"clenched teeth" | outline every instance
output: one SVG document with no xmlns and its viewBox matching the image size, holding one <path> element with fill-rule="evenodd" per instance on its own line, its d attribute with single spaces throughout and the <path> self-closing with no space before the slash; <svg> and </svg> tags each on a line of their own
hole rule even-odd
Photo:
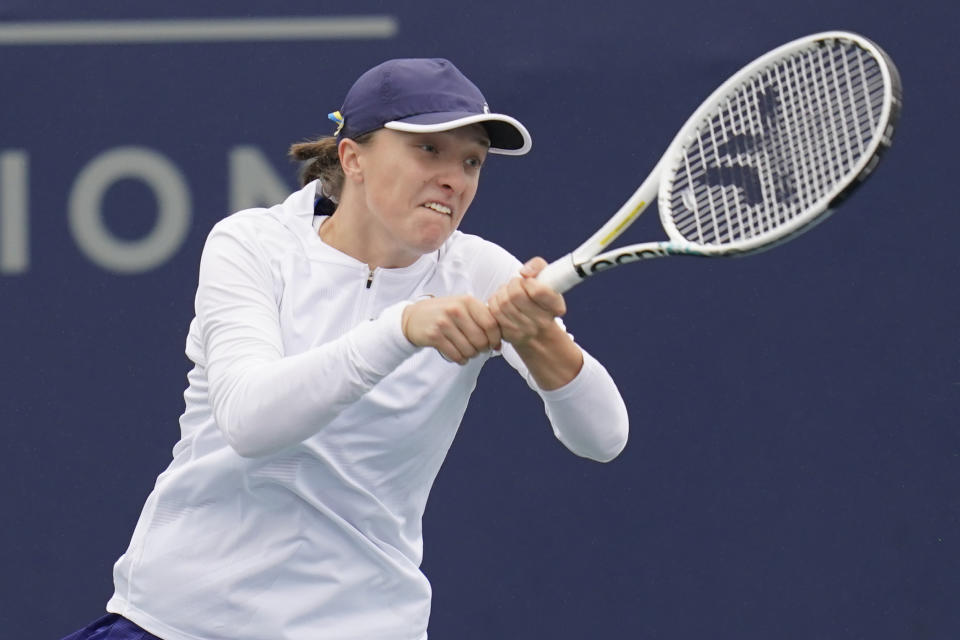
<svg viewBox="0 0 960 640">
<path fill-rule="evenodd" d="M 424 206 L 435 211 L 448 215 L 452 215 L 452 210 L 445 205 L 439 203 L 433 202 L 427 202 Z"/>
</svg>

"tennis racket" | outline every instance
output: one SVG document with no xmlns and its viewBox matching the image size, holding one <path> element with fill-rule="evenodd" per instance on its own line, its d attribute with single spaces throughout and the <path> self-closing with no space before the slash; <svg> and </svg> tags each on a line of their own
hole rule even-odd
<svg viewBox="0 0 960 640">
<path fill-rule="evenodd" d="M 852 32 L 832 31 L 807 36 L 780 46 L 750 63 L 721 85 L 687 120 L 649 176 L 615 214 L 580 247 L 548 265 L 537 277 L 561 294 L 596 273 L 626 263 L 666 256 L 739 256 L 764 250 L 799 235 L 821 221 L 873 172 L 882 153 L 889 147 L 901 106 L 901 83 L 893 62 L 876 44 Z M 656 195 L 661 224 L 670 240 L 631 245 L 611 250 L 607 247 L 637 219 Z"/>
</svg>

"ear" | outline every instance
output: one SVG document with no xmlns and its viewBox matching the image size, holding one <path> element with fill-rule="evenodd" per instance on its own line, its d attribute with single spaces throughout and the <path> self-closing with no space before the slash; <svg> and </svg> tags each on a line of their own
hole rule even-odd
<svg viewBox="0 0 960 640">
<path fill-rule="evenodd" d="M 346 179 L 356 182 L 363 182 L 362 163 L 361 159 L 362 153 L 362 148 L 357 142 L 351 139 L 342 139 L 338 146 L 338 153 L 341 165 Z"/>
</svg>

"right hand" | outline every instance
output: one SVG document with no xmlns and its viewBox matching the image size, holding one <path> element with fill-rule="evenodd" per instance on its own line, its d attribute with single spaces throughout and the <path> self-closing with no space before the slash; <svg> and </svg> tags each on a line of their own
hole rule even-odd
<svg viewBox="0 0 960 640">
<path fill-rule="evenodd" d="M 423 299 L 406 307 L 402 315 L 402 330 L 406 338 L 414 345 L 435 348 L 447 359 L 462 365 L 477 354 L 501 347 L 501 337 L 499 325 L 485 304 L 470 295 Z"/>
</svg>

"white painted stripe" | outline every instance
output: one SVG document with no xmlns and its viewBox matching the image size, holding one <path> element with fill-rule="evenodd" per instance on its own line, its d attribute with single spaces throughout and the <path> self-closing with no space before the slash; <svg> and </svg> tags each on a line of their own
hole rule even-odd
<svg viewBox="0 0 960 640">
<path fill-rule="evenodd" d="M 398 30 L 398 22 L 393 16 L 371 15 L 365 16 L 230 18 L 222 19 L 172 19 L 134 20 L 0 23 L 0 45 L 38 45 L 125 44 L 188 42 L 264 41 L 352 39 L 381 39 L 394 37 Z"/>
</svg>

